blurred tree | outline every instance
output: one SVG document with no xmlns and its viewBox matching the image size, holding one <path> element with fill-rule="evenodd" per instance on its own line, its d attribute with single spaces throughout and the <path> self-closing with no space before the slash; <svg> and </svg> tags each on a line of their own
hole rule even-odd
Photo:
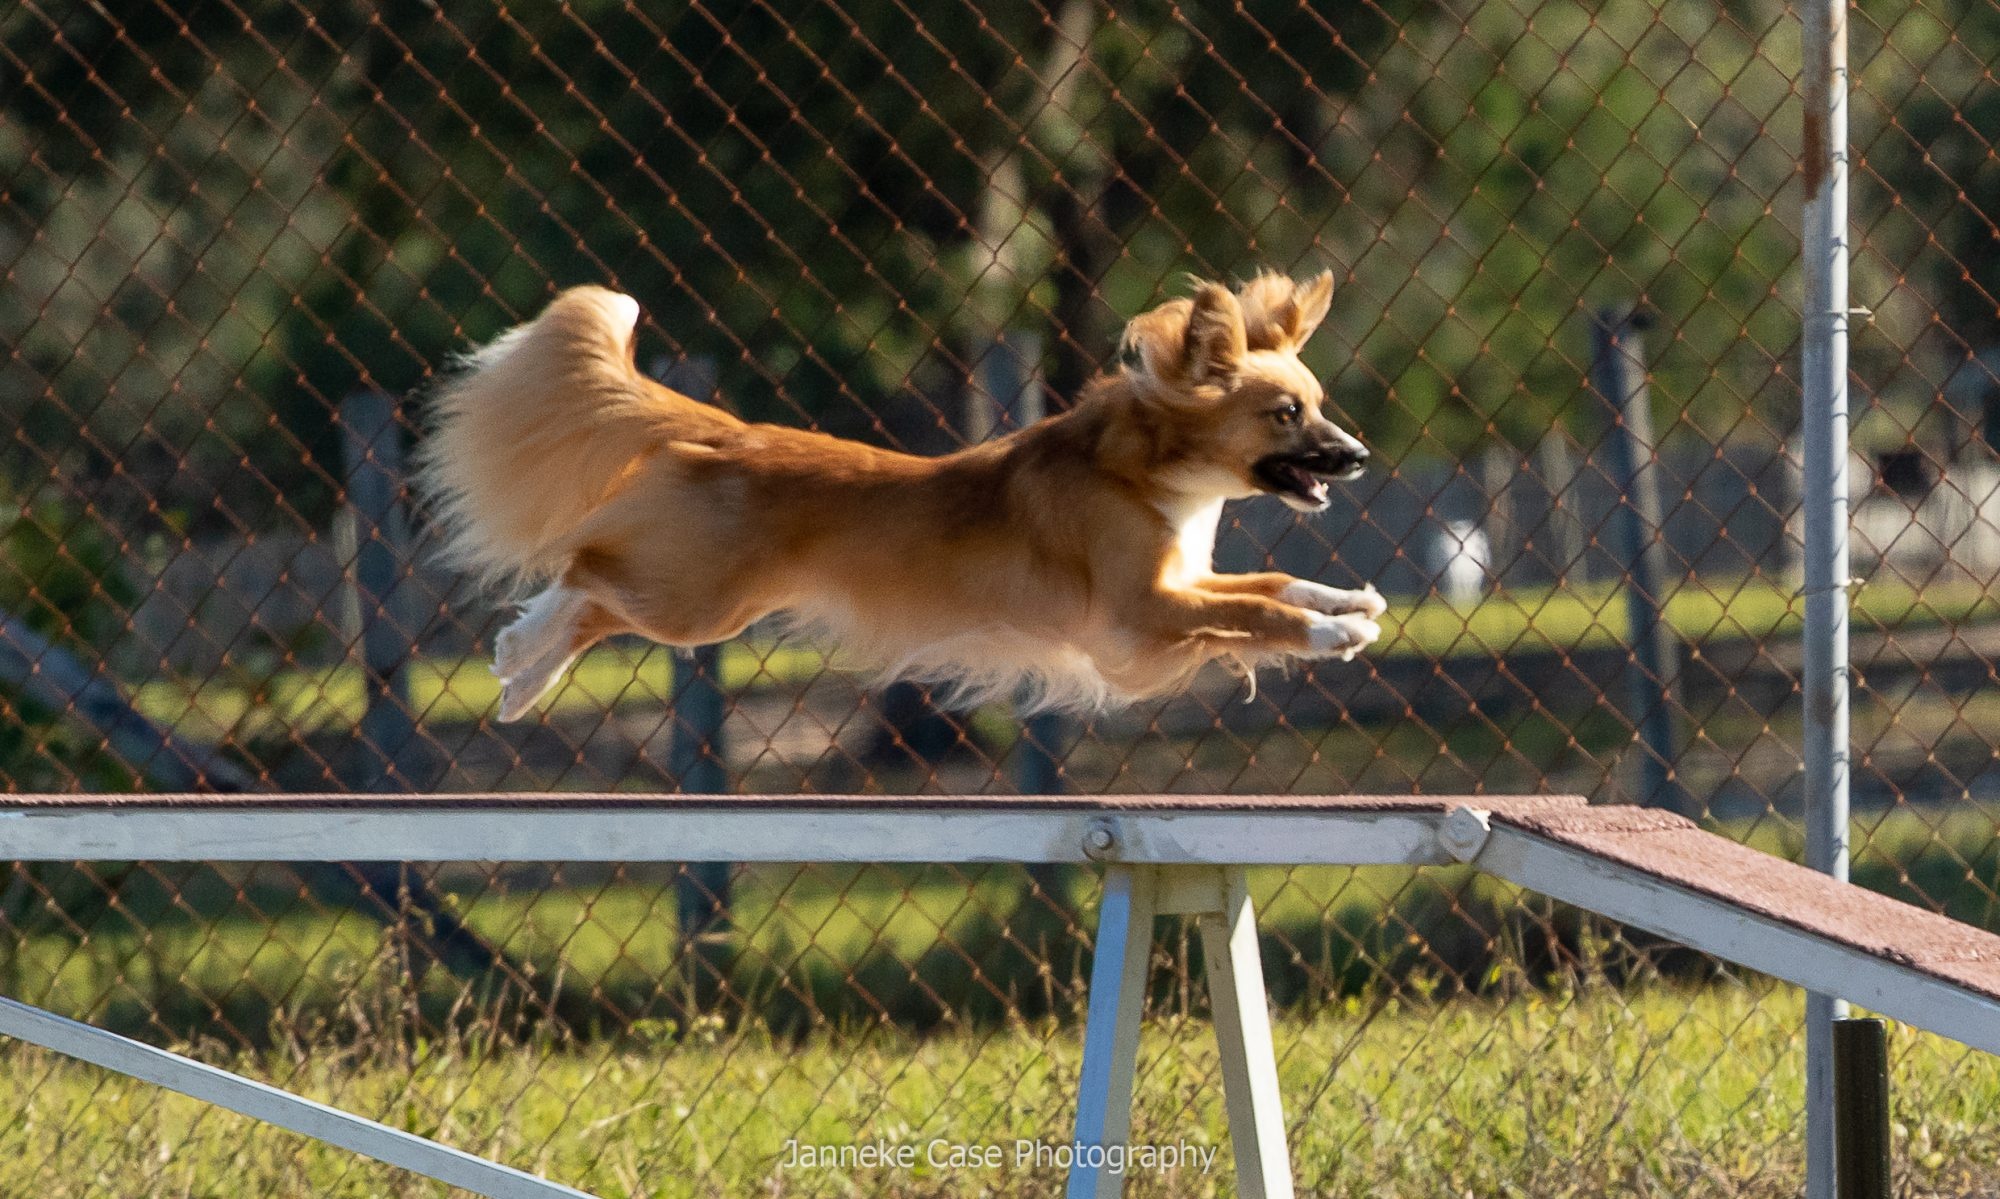
<svg viewBox="0 0 2000 1199">
<path fill-rule="evenodd" d="M 1854 20 L 1854 205 L 1865 224 L 1854 258 L 1854 301 L 1870 310 L 1872 328 L 1854 340 L 1858 374 L 1876 399 L 1876 443 L 1892 448 L 1915 442 L 1932 454 L 1955 452 L 1977 438 L 1999 449 L 2000 409 L 2000 231 L 2000 156 L 1993 139 L 2000 122 L 2000 93 L 1991 64 L 2000 59 L 2000 9 L 1970 0 L 1950 0 L 1920 8 L 1871 0 L 1858 6 Z M 1956 408 L 1950 421 L 1925 426 L 1925 416 Z M 1923 87 L 1910 86 L 1912 67 L 1922 70 Z"/>
<path fill-rule="evenodd" d="M 26 301 L 0 324 L 21 355 L 0 371 L 0 399 L 31 433 L 16 468 L 77 475 L 136 509 L 142 489 L 192 509 L 198 526 L 320 520 L 331 507 L 329 405 L 357 385 L 409 392 L 458 349 L 527 314 L 558 284 L 608 279 L 642 297 L 670 352 L 715 354 L 725 390 L 745 412 L 938 449 L 960 425 L 973 346 L 1009 327 L 1047 334 L 1059 401 L 1107 351 L 1115 319 L 1156 299 L 1185 273 L 1335 267 L 1342 285 L 1328 333 L 1310 352 L 1353 417 L 1392 455 L 1458 456 L 1490 436 L 1529 446 L 1553 425 L 1593 426 L 1580 395 L 1586 305 L 1641 299 L 1668 329 L 1654 389 L 1666 437 L 1681 419 L 1714 436 L 1784 424 L 1782 361 L 1796 332 L 1778 287 L 1797 255 L 1775 207 L 1795 165 L 1781 135 L 1796 102 L 1764 35 L 1786 17 L 1776 0 L 1610 8 L 1558 0 L 1532 7 L 1311 3 L 1210 13 L 1162 3 L 915 10 L 897 0 L 779 9 L 650 8 L 613 0 L 517 7 L 256 1 L 187 13 L 25 6 L 0 17 L 0 38 L 18 73 L 0 159 L 9 190 L 0 236 Z"/>
<path fill-rule="evenodd" d="M 23 504 L 0 483 L 0 613 L 55 644 L 103 644 L 116 635 L 139 595 L 121 570 L 121 547 L 72 506 L 51 500 Z M 20 689 L 0 682 L 0 788 L 25 791 L 131 790 L 138 777 L 95 728 L 63 720 L 65 714 L 28 698 Z"/>
</svg>

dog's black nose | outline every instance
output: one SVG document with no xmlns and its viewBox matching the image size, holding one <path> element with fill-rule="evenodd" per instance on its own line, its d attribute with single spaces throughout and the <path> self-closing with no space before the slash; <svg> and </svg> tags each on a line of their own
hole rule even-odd
<svg viewBox="0 0 2000 1199">
<path fill-rule="evenodd" d="M 1330 468 L 1329 473 L 1345 477 L 1350 477 L 1359 473 L 1364 468 L 1370 453 L 1365 447 L 1358 445 L 1340 445 L 1329 448 L 1326 453 Z"/>
</svg>

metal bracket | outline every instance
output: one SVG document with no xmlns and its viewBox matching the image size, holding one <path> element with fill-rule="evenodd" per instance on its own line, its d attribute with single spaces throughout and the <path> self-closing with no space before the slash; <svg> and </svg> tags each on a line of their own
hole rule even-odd
<svg viewBox="0 0 2000 1199">
<path fill-rule="evenodd" d="M 1813 595 L 1831 592 L 1850 592 L 1858 590 L 1867 584 L 1867 579 L 1862 576 L 1851 576 L 1843 580 L 1839 580 L 1817 588 L 1802 587 L 1797 593 L 1800 597 L 1809 597 Z"/>
<path fill-rule="evenodd" d="M 1439 842 L 1459 862 L 1471 863 L 1484 847 L 1491 833 L 1490 815 L 1487 811 L 1466 807 L 1458 807 L 1448 815 L 1439 831 Z"/>
</svg>

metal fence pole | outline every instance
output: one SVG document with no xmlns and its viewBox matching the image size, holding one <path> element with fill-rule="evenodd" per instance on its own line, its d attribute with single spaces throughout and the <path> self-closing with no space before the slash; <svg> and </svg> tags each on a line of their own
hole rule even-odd
<svg viewBox="0 0 2000 1199">
<path fill-rule="evenodd" d="M 1803 678 L 1806 864 L 1844 880 L 1848 875 L 1849 695 L 1847 582 L 1849 578 L 1848 406 L 1847 77 L 1846 0 L 1814 0 L 1802 12 L 1802 172 L 1806 198 L 1803 217 L 1802 386 L 1805 613 Z M 1847 1014 L 1844 1000 L 1814 993 L 1807 1004 L 1807 1199 L 1831 1199 L 1835 1195 L 1833 1022 Z"/>
<path fill-rule="evenodd" d="M 721 647 L 710 645 L 670 658 L 672 672 L 671 709 L 673 715 L 668 770 L 681 794 L 720 794 L 730 790 L 723 754 L 723 725 L 727 709 L 720 681 Z M 730 868 L 727 862 L 687 863 L 677 882 L 676 910 L 683 943 L 698 944 L 713 942 L 727 932 Z M 655 362 L 652 374 L 663 383 L 700 402 L 711 402 L 717 385 L 717 363 L 711 358 L 701 357 Z M 697 996 L 708 989 L 703 979 L 693 979 Z M 703 955 L 695 952 L 690 961 L 699 962 Z"/>
<path fill-rule="evenodd" d="M 360 624 L 365 703 L 349 786 L 364 792 L 403 791 L 418 789 L 409 769 L 416 736 L 408 696 L 407 666 L 412 654 L 412 628 L 399 587 L 408 558 L 408 530 L 401 504 L 401 438 L 394 399 L 382 392 L 364 391 L 347 396 L 339 413 L 346 461 L 346 498 L 355 518 L 356 548 L 353 573 Z"/>
<path fill-rule="evenodd" d="M 416 790 L 406 766 L 416 733 L 409 702 L 407 666 L 413 650 L 407 622 L 398 619 L 397 584 L 408 556 L 408 530 L 401 507 L 401 437 L 392 396 L 373 390 L 348 394 L 341 406 L 346 495 L 354 520 L 356 554 L 352 565 L 356 611 L 360 622 L 364 704 L 356 740 L 348 759 L 346 785 L 365 794 Z M 387 912 L 400 952 L 409 953 L 414 880 L 408 863 L 356 863 L 353 867 L 363 887 Z"/>
<path fill-rule="evenodd" d="M 978 387 L 1001 403 L 1000 421 L 1006 429 L 1025 428 L 1047 415 L 1047 396 L 1033 366 L 1042 358 L 1042 337 L 1032 332 L 1016 331 L 989 344 L 977 367 Z M 1043 712 L 1026 716 L 1022 722 L 1022 736 L 1014 753 L 1013 784 L 1019 794 L 1059 794 L 1063 792 L 1062 755 L 1073 734 L 1071 720 L 1057 713 Z"/>
<path fill-rule="evenodd" d="M 1626 573 L 1623 589 L 1627 600 L 1633 661 L 1629 676 L 1630 716 L 1642 740 L 1639 803 L 1692 814 L 1672 768 L 1678 752 L 1671 699 L 1681 654 L 1662 616 L 1664 601 L 1658 537 L 1662 522 L 1643 349 L 1643 330 L 1649 322 L 1645 314 L 1628 306 L 1601 309 L 1593 323 L 1593 382 L 1607 408 L 1613 426 L 1605 443 L 1619 500 L 1613 519 L 1613 533 Z"/>
<path fill-rule="evenodd" d="M 340 408 L 347 500 L 355 519 L 356 548 L 353 569 L 356 605 L 361 627 L 364 707 L 353 752 L 343 764 L 345 787 L 364 793 L 402 793 L 426 790 L 435 785 L 439 758 L 425 750 L 410 703 L 408 668 L 415 651 L 416 627 L 406 583 L 410 536 L 403 500 L 402 440 L 395 398 L 377 390 L 349 394 Z M 368 914 L 391 925 L 404 954 L 418 947 L 460 978 L 490 981 L 499 967 L 519 972 L 499 950 L 449 910 L 424 876 L 407 862 L 351 862 L 351 876 L 336 874 L 321 882 L 335 894 L 346 895 L 357 884 Z"/>
</svg>

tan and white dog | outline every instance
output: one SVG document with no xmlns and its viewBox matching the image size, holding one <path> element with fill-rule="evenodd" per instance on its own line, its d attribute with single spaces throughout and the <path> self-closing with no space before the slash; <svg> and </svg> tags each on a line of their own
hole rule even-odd
<svg viewBox="0 0 2000 1199">
<path fill-rule="evenodd" d="M 1013 434 L 938 458 L 915 457 L 789 427 L 747 423 L 653 382 L 634 368 L 637 301 L 597 286 L 565 290 L 538 316 L 476 352 L 437 393 L 420 478 L 457 563 L 531 598 L 498 640 L 494 672 L 504 680 L 500 719 L 520 718 L 594 641 L 627 632 L 681 648 L 726 640 L 763 617 L 781 613 L 825 633 L 879 674 L 943 684 L 966 703 L 1028 689 L 1041 707 L 1089 708 L 1175 690 L 1212 658 L 1243 665 L 1310 656 L 1349 659 L 1379 637 L 1380 594 L 1331 588 L 1278 573 L 1216 574 L 1211 555 L 1223 501 L 1268 492 L 1302 512 L 1326 507 L 1328 481 L 1358 475 L 1368 452 L 1322 414 L 1323 390 L 1297 353 L 1328 311 L 1331 275 L 1302 284 L 1267 274 L 1235 290 L 1210 282 L 1133 320 L 1123 338 L 1129 362 L 1095 379 L 1072 409 Z"/>
</svg>

